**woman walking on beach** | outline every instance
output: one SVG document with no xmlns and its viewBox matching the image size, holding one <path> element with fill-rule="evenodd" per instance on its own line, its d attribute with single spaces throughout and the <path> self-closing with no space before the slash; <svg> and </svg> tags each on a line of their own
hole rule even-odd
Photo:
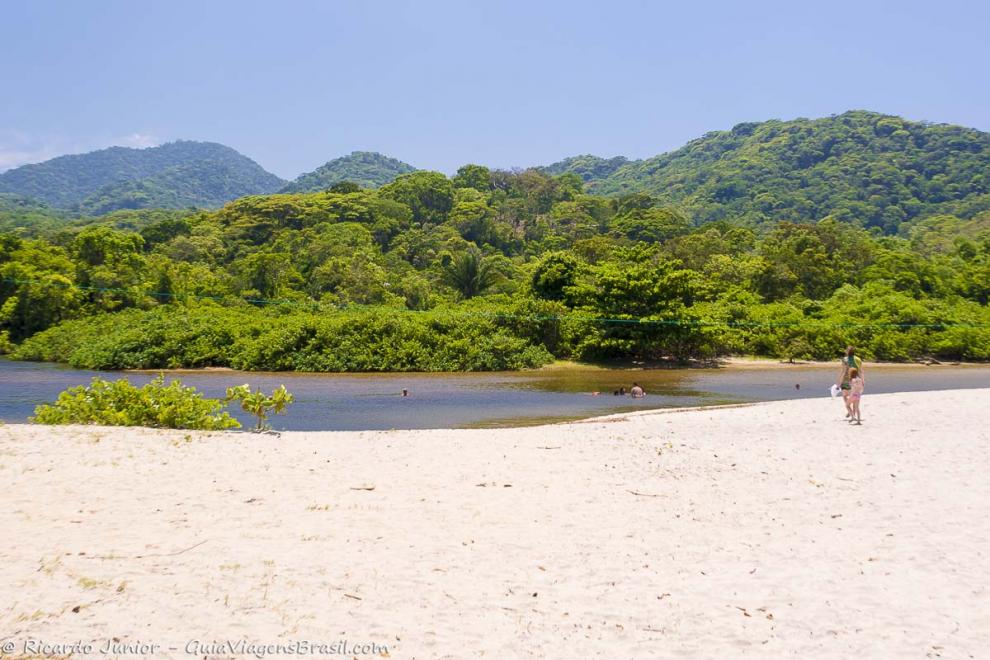
<svg viewBox="0 0 990 660">
<path fill-rule="evenodd" d="M 850 397 L 851 391 L 851 372 L 855 371 L 865 387 L 865 376 L 863 375 L 862 360 L 856 355 L 854 346 L 847 346 L 844 356 L 841 361 L 841 366 L 839 378 L 836 384 L 841 390 L 847 412 L 846 418 L 853 418 L 852 402 Z"/>
</svg>

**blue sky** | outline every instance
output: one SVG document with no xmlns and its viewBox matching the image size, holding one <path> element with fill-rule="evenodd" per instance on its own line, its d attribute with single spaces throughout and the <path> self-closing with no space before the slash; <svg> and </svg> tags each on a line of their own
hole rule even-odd
<svg viewBox="0 0 990 660">
<path fill-rule="evenodd" d="M 353 150 L 377 150 L 420 167 L 449 172 L 468 161 L 503 167 L 544 164 L 579 153 L 644 157 L 670 150 L 704 133 L 747 121 L 825 116 L 856 107 L 990 130 L 990 2 L 936 2 L 653 2 L 620 0 L 549 2 L 226 1 L 92 1 L 4 0 L 0 7 L 0 169 L 111 145 L 145 146 L 175 139 L 211 140 L 230 145 L 287 179 Z"/>
</svg>

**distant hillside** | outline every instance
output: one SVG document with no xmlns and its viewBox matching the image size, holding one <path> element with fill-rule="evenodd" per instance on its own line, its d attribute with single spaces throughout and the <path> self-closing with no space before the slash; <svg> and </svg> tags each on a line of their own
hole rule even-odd
<svg viewBox="0 0 990 660">
<path fill-rule="evenodd" d="M 644 160 L 579 155 L 539 169 L 548 175 L 577 174 L 586 184 L 588 192 L 612 196 L 648 192 L 655 204 L 676 206 L 695 223 L 727 219 L 760 228 L 782 221 L 811 222 L 830 217 L 895 234 L 904 223 L 944 212 L 965 219 L 990 209 L 990 133 L 958 126 L 917 122 L 866 111 L 853 111 L 827 118 L 740 124 L 728 131 L 711 132 L 674 151 Z M 331 161 L 288 184 L 233 149 L 214 143 L 180 141 L 148 149 L 115 147 L 85 154 L 66 156 L 0 173 L 0 193 L 33 198 L 49 208 L 30 212 L 39 218 L 57 208 L 95 216 L 121 209 L 162 208 L 215 208 L 239 197 L 277 192 L 298 193 L 324 191 L 345 180 L 366 188 L 377 188 L 416 168 L 401 161 L 374 152 L 357 152 Z M 19 209 L 17 223 L 23 223 L 26 209 Z M 14 212 L 0 207 L 9 220 Z"/>
<path fill-rule="evenodd" d="M 274 192 L 284 184 L 283 180 L 267 172 L 252 160 L 230 148 L 216 143 L 178 141 L 147 149 L 115 147 L 82 154 L 62 156 L 42 163 L 26 165 L 0 174 L 0 191 L 30 197 L 55 207 L 107 211 L 119 208 L 136 208 L 140 206 L 189 206 L 216 207 L 239 196 Z"/>
<path fill-rule="evenodd" d="M 592 155 L 581 155 L 568 158 L 548 166 L 540 168 L 544 172 L 553 176 L 558 176 L 565 173 L 573 173 L 579 175 L 586 183 L 603 179 L 610 176 L 617 170 L 630 162 L 627 158 L 620 156 L 608 159 Z"/>
<path fill-rule="evenodd" d="M 122 182 L 105 186 L 81 202 L 77 207 L 80 212 L 89 215 L 100 215 L 121 209 L 160 208 L 176 209 L 192 207 L 207 208 L 217 208 L 234 199 L 249 195 L 274 192 L 273 188 L 284 183 L 259 167 L 255 169 L 227 161 L 201 160 L 169 168 L 147 178 Z"/>
<path fill-rule="evenodd" d="M 952 125 L 922 123 L 865 111 L 851 111 L 835 117 L 739 124 L 729 131 L 711 132 L 677 150 L 649 159 L 619 163 L 620 159 L 607 160 L 589 156 L 571 158 L 543 168 L 554 175 L 573 171 L 587 181 L 589 192 L 611 195 L 645 192 L 657 197 L 661 203 L 675 204 L 691 214 L 696 223 L 731 218 L 758 225 L 778 221 L 816 221 L 829 215 L 894 233 L 903 221 L 943 211 L 968 217 L 990 206 L 990 133 Z"/>
<path fill-rule="evenodd" d="M 20 233 L 29 233 L 41 229 L 49 229 L 63 226 L 72 217 L 67 212 L 49 207 L 35 200 L 10 193 L 0 193 L 0 232 L 13 231 Z"/>
<path fill-rule="evenodd" d="M 325 190 L 342 181 L 349 181 L 365 188 L 377 188 L 391 182 L 400 175 L 415 171 L 414 167 L 396 159 L 387 157 L 379 153 L 355 151 L 349 155 L 332 160 L 313 171 L 302 175 L 283 188 L 281 192 L 315 192 Z"/>
</svg>

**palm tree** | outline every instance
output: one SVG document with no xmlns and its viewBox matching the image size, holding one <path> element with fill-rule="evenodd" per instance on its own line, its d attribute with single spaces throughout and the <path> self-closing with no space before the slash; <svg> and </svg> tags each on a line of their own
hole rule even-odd
<svg viewBox="0 0 990 660">
<path fill-rule="evenodd" d="M 445 280 L 465 298 L 469 298 L 479 295 L 492 286 L 498 278 L 498 274 L 493 268 L 491 263 L 483 258 L 479 250 L 473 248 L 456 256 L 445 268 Z"/>
</svg>

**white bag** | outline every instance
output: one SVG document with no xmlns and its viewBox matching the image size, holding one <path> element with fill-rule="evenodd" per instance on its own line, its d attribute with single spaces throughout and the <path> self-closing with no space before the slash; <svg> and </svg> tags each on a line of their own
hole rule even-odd
<svg viewBox="0 0 990 660">
<path fill-rule="evenodd" d="M 838 385 L 832 384 L 829 390 L 830 396 L 833 398 L 838 397 L 841 393 L 841 389 Z"/>
</svg>

